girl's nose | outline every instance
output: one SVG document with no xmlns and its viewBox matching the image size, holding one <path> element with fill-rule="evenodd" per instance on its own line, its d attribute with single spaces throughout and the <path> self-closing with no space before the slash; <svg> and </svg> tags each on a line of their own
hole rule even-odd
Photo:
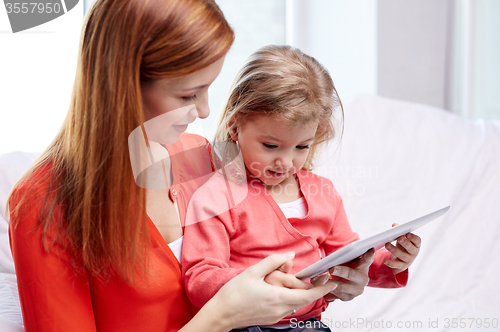
<svg viewBox="0 0 500 332">
<path fill-rule="evenodd" d="M 276 166 L 286 169 L 287 169 L 293 166 L 293 159 L 292 157 L 287 155 L 284 155 L 279 158 L 275 161 Z"/>
</svg>

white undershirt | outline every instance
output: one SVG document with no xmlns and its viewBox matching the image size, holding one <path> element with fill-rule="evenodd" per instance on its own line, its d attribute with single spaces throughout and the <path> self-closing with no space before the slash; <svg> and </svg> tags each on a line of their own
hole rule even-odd
<svg viewBox="0 0 500 332">
<path fill-rule="evenodd" d="M 182 248 L 183 240 L 183 236 L 181 236 L 181 237 L 168 244 L 168 245 L 175 256 L 180 263 L 181 260 Z"/>
<path fill-rule="evenodd" d="M 294 201 L 286 203 L 278 203 L 278 205 L 283 212 L 286 218 L 302 218 L 306 216 L 307 214 L 307 206 L 304 197 L 302 197 Z"/>
<path fill-rule="evenodd" d="M 175 256 L 180 263 L 181 261 L 182 248 L 183 240 L 183 236 L 181 236 L 181 237 L 168 244 L 168 245 Z M 180 217 L 178 205 L 176 200 L 174 203 L 175 211 L 176 209 L 178 219 L 180 224 Z"/>
</svg>

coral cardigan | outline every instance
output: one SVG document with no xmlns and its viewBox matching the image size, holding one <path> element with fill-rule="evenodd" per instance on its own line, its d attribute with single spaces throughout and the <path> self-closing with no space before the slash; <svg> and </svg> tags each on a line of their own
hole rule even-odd
<svg viewBox="0 0 500 332">
<path fill-rule="evenodd" d="M 48 253 L 42 246 L 40 227 L 36 227 L 38 214 L 43 204 L 43 198 L 33 197 L 22 219 L 10 218 L 10 242 L 15 264 L 25 330 L 32 331 L 177 331 L 193 317 L 197 310 L 189 301 L 182 287 L 180 265 L 149 217 L 148 222 L 152 246 L 149 251 L 149 258 L 152 276 L 149 280 L 138 278 L 132 287 L 116 276 L 107 281 L 90 275 L 84 271 L 77 272 L 71 266 L 73 258 L 55 244 Z M 185 211 L 190 197 L 204 176 L 212 172 L 207 141 L 201 137 L 189 134 L 183 134 L 180 140 L 167 148 L 171 157 L 174 183 L 170 191 L 170 197 L 178 203 L 181 220 L 184 220 Z M 28 187 L 36 185 L 36 191 L 43 194 L 47 192 L 48 182 L 37 183 L 47 171 L 51 173 L 52 169 L 48 166 L 34 172 L 15 187 L 10 205 L 11 209 L 16 206 Z"/>
<path fill-rule="evenodd" d="M 196 306 L 201 307 L 217 292 L 222 285 L 245 269 L 271 254 L 294 251 L 296 255 L 291 273 L 296 273 L 325 256 L 358 239 L 358 235 L 352 231 L 347 219 L 341 199 L 330 180 L 306 171 L 297 172 L 300 189 L 307 204 L 308 212 L 304 218 L 293 218 L 287 219 L 272 197 L 256 178 L 237 184 L 217 173 L 196 192 L 192 198 L 186 218 L 182 263 L 183 279 L 184 285 L 189 298 Z M 376 253 L 375 261 L 371 266 L 369 272 L 370 281 L 369 286 L 389 288 L 405 286 L 408 278 L 408 271 L 403 272 L 395 276 L 392 270 L 383 264 L 383 260 L 393 255 L 383 248 Z M 328 303 L 322 298 L 280 321 L 279 325 L 289 323 L 291 318 L 295 318 L 299 321 L 318 316 L 326 309 Z"/>
</svg>

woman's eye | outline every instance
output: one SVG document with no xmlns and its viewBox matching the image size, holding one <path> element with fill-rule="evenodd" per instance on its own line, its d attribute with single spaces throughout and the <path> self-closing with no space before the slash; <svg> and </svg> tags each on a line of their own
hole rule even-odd
<svg viewBox="0 0 500 332">
<path fill-rule="evenodd" d="M 262 143 L 264 146 L 265 147 L 268 149 L 272 149 L 277 148 L 277 145 L 270 144 L 264 143 Z"/>
<path fill-rule="evenodd" d="M 190 101 L 195 100 L 197 96 L 196 97 L 196 93 L 195 95 L 182 97 L 183 100 L 186 101 Z"/>
<path fill-rule="evenodd" d="M 309 149 L 309 146 L 308 145 L 304 145 L 302 146 L 296 146 L 296 148 L 300 150 Z"/>
</svg>

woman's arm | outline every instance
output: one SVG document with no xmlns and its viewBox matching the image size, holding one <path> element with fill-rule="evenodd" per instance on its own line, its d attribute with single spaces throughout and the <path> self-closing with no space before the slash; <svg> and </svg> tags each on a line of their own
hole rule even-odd
<svg viewBox="0 0 500 332">
<path fill-rule="evenodd" d="M 198 313 L 181 331 L 186 332 L 203 330 L 212 332 L 227 331 L 241 326 L 262 325 L 274 324 L 284 317 L 330 292 L 337 285 L 329 283 L 312 288 L 309 284 L 298 282 L 295 289 L 273 286 L 264 281 L 265 276 L 282 266 L 290 258 L 281 254 L 275 254 L 266 258 L 257 264 L 247 269 L 224 285 L 215 296 L 202 307 Z"/>
<path fill-rule="evenodd" d="M 89 286 L 89 280 L 86 272 L 78 273 L 72 267 L 70 255 L 55 243 L 48 253 L 43 247 L 41 239 L 41 227 L 36 227 L 37 220 L 36 216 L 38 202 L 32 200 L 30 209 L 22 218 L 12 217 L 10 221 L 10 243 L 16 269 L 18 289 L 22 308 L 25 331 L 96 331 Z"/>
</svg>

